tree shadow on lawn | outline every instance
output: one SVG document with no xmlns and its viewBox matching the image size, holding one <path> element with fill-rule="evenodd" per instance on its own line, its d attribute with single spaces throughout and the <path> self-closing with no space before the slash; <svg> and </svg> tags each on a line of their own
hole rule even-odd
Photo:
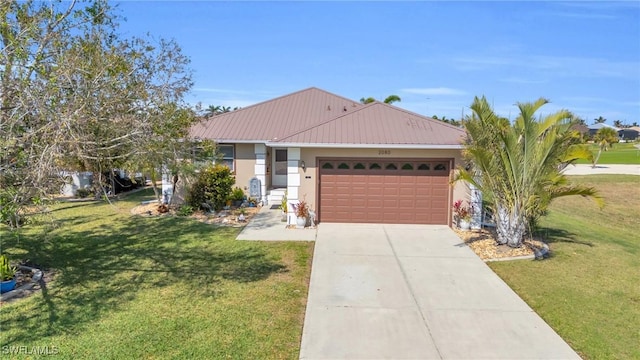
<svg viewBox="0 0 640 360">
<path fill-rule="evenodd" d="M 55 268 L 58 272 L 52 285 L 43 287 L 41 292 L 26 300 L 25 307 L 16 306 L 14 311 L 3 311 L 0 323 L 4 333 L 1 346 L 12 344 L 23 344 L 38 338 L 77 331 L 83 326 L 98 319 L 105 312 L 125 306 L 141 289 L 160 288 L 175 285 L 184 286 L 189 294 L 211 298 L 213 302 L 220 294 L 219 285 L 222 280 L 242 283 L 258 281 L 268 278 L 272 273 L 289 271 L 280 261 L 277 251 L 269 253 L 269 248 L 260 243 L 234 241 L 239 229 L 212 226 L 188 219 L 172 217 L 149 218 L 125 216 L 119 216 L 117 221 L 97 223 L 88 231 L 75 231 L 67 225 L 56 231 L 52 240 L 44 241 L 35 236 L 24 237 L 18 242 L 4 241 L 4 245 L 21 251 L 32 262 L 46 268 Z M 82 221 L 83 216 L 77 218 L 67 218 L 72 222 Z"/>
<path fill-rule="evenodd" d="M 536 231 L 536 235 L 540 236 L 545 239 L 545 242 L 550 243 L 548 244 L 561 242 L 577 244 L 591 247 L 595 246 L 592 242 L 584 241 L 576 239 L 576 234 L 570 232 L 563 229 L 550 228 L 546 227 L 541 227 Z"/>
</svg>

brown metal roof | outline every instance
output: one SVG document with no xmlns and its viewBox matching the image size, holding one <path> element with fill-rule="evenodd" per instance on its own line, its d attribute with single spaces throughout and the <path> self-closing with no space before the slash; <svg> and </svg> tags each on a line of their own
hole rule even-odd
<svg viewBox="0 0 640 360">
<path fill-rule="evenodd" d="M 278 140 L 283 143 L 317 144 L 390 145 L 459 145 L 465 134 L 464 130 L 441 121 L 426 117 L 380 102 L 376 102 L 363 106 L 355 111 L 351 112 Z"/>
<path fill-rule="evenodd" d="M 361 146 L 369 145 L 426 146 L 459 146 L 465 133 L 463 129 L 386 104 L 378 102 L 365 105 L 316 88 L 310 88 L 235 111 L 211 117 L 193 126 L 190 133 L 192 137 L 213 140 L 220 142 L 231 142 L 252 141 L 270 143 L 307 145 L 312 146 L 330 145 Z"/>
<path fill-rule="evenodd" d="M 220 142 L 249 141 L 275 141 L 290 134 L 298 132 L 346 113 L 352 112 L 363 106 L 358 102 L 313 87 L 234 111 L 211 117 L 197 124 L 191 128 L 190 135 L 195 138 L 210 139 Z"/>
</svg>

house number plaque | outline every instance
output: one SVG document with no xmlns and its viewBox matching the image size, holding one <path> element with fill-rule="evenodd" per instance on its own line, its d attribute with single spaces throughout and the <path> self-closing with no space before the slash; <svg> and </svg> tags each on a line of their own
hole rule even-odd
<svg viewBox="0 0 640 360">
<path fill-rule="evenodd" d="M 378 152 L 379 155 L 391 155 L 391 150 L 389 149 L 380 149 Z"/>
</svg>

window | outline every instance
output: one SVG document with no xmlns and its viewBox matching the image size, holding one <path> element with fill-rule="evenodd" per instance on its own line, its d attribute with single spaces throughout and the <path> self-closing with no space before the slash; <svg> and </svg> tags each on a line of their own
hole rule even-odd
<svg viewBox="0 0 640 360">
<path fill-rule="evenodd" d="M 385 169 L 388 170 L 397 170 L 397 166 L 395 164 L 391 163 L 390 163 L 386 165 Z"/>
<path fill-rule="evenodd" d="M 447 166 L 445 165 L 446 164 L 441 163 L 437 164 L 434 168 L 434 170 L 439 171 L 447 170 Z"/>
<path fill-rule="evenodd" d="M 218 145 L 217 150 L 217 151 L 220 155 L 221 158 L 220 163 L 225 165 L 229 167 L 232 171 L 235 171 L 234 165 L 235 153 L 235 149 L 234 145 Z"/>
<path fill-rule="evenodd" d="M 402 170 L 412 170 L 414 169 L 412 164 L 408 163 L 406 163 L 402 166 Z"/>
<path fill-rule="evenodd" d="M 423 164 L 425 163 L 418 165 L 418 170 L 422 170 L 426 171 L 430 170 L 430 168 L 429 164 Z"/>
<path fill-rule="evenodd" d="M 373 170 L 377 170 L 381 169 L 381 166 L 379 164 L 375 163 L 371 163 L 369 166 L 369 169 Z"/>
<path fill-rule="evenodd" d="M 338 169 L 348 169 L 350 168 L 348 164 L 343 162 L 344 163 L 340 163 L 338 166 Z"/>
<path fill-rule="evenodd" d="M 334 168 L 332 164 L 328 162 L 325 162 L 322 166 L 323 169 L 332 169 Z"/>
<path fill-rule="evenodd" d="M 365 165 L 362 163 L 356 163 L 353 168 L 354 169 L 361 170 L 366 169 Z"/>
</svg>

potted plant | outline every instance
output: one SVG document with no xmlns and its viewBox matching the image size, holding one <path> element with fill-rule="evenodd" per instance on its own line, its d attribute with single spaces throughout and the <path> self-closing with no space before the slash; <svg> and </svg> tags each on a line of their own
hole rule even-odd
<svg viewBox="0 0 640 360">
<path fill-rule="evenodd" d="M 232 192 L 230 198 L 233 202 L 233 206 L 240 207 L 245 197 L 244 191 L 240 188 L 239 187 L 235 187 Z"/>
<path fill-rule="evenodd" d="M 0 255 L 0 293 L 4 293 L 10 291 L 14 289 L 16 284 L 15 274 L 17 270 L 16 267 L 12 267 L 10 266 L 8 257 L 5 255 Z"/>
<path fill-rule="evenodd" d="M 459 229 L 466 231 L 470 229 L 470 225 L 472 214 L 472 209 L 469 205 L 465 205 L 465 201 L 461 200 L 457 200 L 453 205 L 454 215 L 454 219 Z"/>
<path fill-rule="evenodd" d="M 307 220 L 309 216 L 309 207 L 305 200 L 303 200 L 296 204 L 292 204 L 293 209 L 296 216 L 297 217 L 296 222 L 297 228 L 303 228 L 306 226 Z"/>
</svg>

